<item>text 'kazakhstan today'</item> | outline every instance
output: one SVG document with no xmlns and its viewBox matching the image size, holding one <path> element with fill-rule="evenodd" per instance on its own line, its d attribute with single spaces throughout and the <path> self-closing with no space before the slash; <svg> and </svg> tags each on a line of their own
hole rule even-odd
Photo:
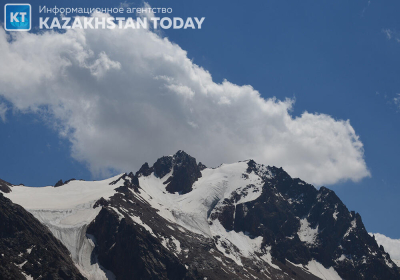
<svg viewBox="0 0 400 280">
<path fill-rule="evenodd" d="M 77 17 L 73 18 L 69 17 L 39 17 L 39 29 L 117 29 L 138 29 L 142 28 L 147 29 L 150 27 L 154 29 L 201 29 L 203 23 L 206 17 L 199 18 L 195 17 L 182 18 L 178 17 L 150 17 L 152 18 L 144 17 L 138 17 L 134 19 L 131 17 Z"/>
</svg>

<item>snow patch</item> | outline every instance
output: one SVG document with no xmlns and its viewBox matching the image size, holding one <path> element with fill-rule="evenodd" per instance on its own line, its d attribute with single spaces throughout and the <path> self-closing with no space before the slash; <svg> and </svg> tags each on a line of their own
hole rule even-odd
<svg viewBox="0 0 400 280">
<path fill-rule="evenodd" d="M 220 236 L 216 242 L 216 246 L 220 252 L 222 252 L 226 257 L 230 258 L 235 261 L 238 265 L 242 265 L 241 260 L 242 256 L 247 258 L 251 257 L 256 258 L 257 256 L 254 252 L 260 252 L 263 238 L 260 236 L 252 239 L 247 235 L 242 232 L 226 231 L 219 221 L 220 220 L 215 220 L 210 227 L 213 236 Z"/>
<path fill-rule="evenodd" d="M 30 275 L 27 274 L 22 271 L 21 272 L 26 279 L 27 280 L 34 280 L 34 278 Z"/>
<path fill-rule="evenodd" d="M 306 243 L 311 245 L 315 245 L 318 233 L 318 226 L 315 228 L 314 229 L 310 227 L 310 225 L 307 219 L 305 218 L 304 218 L 300 220 L 300 228 L 297 234 L 298 234 L 299 237 L 301 241 L 306 242 Z"/>
<path fill-rule="evenodd" d="M 333 217 L 335 221 L 337 221 L 337 217 L 339 213 L 337 210 L 338 204 L 335 205 L 335 210 L 333 214 Z"/>
<path fill-rule="evenodd" d="M 176 239 L 172 236 L 171 235 L 172 241 L 175 245 L 177 255 L 178 253 L 179 255 L 182 251 L 179 240 Z"/>
<path fill-rule="evenodd" d="M 157 237 L 154 233 L 152 229 L 140 219 L 140 217 L 133 215 L 130 216 L 130 217 L 136 224 L 140 225 L 153 236 L 157 238 Z"/>
<path fill-rule="evenodd" d="M 19 264 L 14 264 L 17 266 L 21 269 L 27 262 L 27 261 L 26 259 L 23 263 Z"/>
<path fill-rule="evenodd" d="M 243 233 L 244 232 L 226 231 L 225 229 L 218 220 L 215 220 L 210 227 L 212 232 L 214 236 L 219 235 L 222 241 L 223 240 L 234 245 L 240 252 L 244 257 L 249 257 L 254 256 L 254 252 L 257 252 L 261 250 L 261 246 L 263 238 L 260 236 L 253 239 Z"/>
<path fill-rule="evenodd" d="M 107 207 L 111 209 L 118 215 L 118 220 L 121 221 L 124 217 L 125 216 L 121 213 L 120 212 L 117 208 L 110 206 Z"/>
<path fill-rule="evenodd" d="M 32 250 L 35 246 L 33 246 L 31 247 L 26 250 L 28 254 L 30 254 Z"/>
<path fill-rule="evenodd" d="M 272 267 L 276 269 L 281 270 L 280 267 L 272 263 L 272 256 L 270 252 L 271 248 L 271 246 L 268 246 L 266 249 L 265 255 L 264 253 L 261 257 L 262 261 L 263 260 L 266 262 Z"/>
<path fill-rule="evenodd" d="M 182 251 L 179 240 L 172 236 L 164 237 L 165 236 L 160 236 L 161 240 L 161 244 L 168 250 L 172 251 L 177 257 Z M 187 253 L 186 250 L 183 252 Z"/>
<path fill-rule="evenodd" d="M 346 238 L 350 233 L 350 232 L 356 228 L 356 219 L 354 219 L 353 221 L 352 219 L 351 225 L 344 235 L 343 238 Z"/>
<path fill-rule="evenodd" d="M 311 260 L 306 266 L 309 272 L 318 277 L 324 280 L 342 280 L 342 279 L 338 274 L 332 266 L 328 269 L 318 262 L 314 260 Z"/>
<path fill-rule="evenodd" d="M 343 254 L 337 259 L 335 260 L 338 261 L 343 261 L 348 258 Z"/>
</svg>

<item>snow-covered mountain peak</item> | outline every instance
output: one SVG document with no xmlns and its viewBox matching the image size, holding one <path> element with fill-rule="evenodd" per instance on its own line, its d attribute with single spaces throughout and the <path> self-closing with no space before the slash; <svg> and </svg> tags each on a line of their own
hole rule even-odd
<svg viewBox="0 0 400 280">
<path fill-rule="evenodd" d="M 70 181 L 61 184 L 57 187 L 32 188 L 12 185 L 6 196 L 27 209 L 48 228 L 69 249 L 73 260 L 83 275 L 90 279 L 133 279 L 132 274 L 147 279 L 254 279 L 364 279 L 366 275 L 383 279 L 397 279 L 400 275 L 390 257 L 365 230 L 360 215 L 349 211 L 332 190 L 323 187 L 318 190 L 300 179 L 291 177 L 281 168 L 262 165 L 250 160 L 207 168 L 185 152 L 179 151 L 174 155 L 161 157 L 151 166 L 146 162 L 137 173 L 125 173 L 106 180 L 94 182 Z"/>
</svg>

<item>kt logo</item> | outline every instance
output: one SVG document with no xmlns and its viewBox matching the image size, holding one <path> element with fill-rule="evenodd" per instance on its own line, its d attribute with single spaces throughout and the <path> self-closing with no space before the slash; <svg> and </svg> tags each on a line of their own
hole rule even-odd
<svg viewBox="0 0 400 280">
<path fill-rule="evenodd" d="M 31 4 L 6 4 L 4 8 L 5 15 L 4 16 L 4 20 L 5 30 L 10 31 L 29 31 L 31 28 Z"/>
</svg>

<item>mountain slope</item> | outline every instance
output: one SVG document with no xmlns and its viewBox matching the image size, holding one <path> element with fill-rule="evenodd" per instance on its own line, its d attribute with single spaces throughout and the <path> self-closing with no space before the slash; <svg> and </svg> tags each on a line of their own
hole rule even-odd
<svg viewBox="0 0 400 280">
<path fill-rule="evenodd" d="M 96 257 L 92 253 L 94 246 L 93 240 L 86 235 L 86 229 L 90 222 L 98 215 L 100 208 L 93 209 L 93 205 L 101 196 L 108 197 L 114 194 L 115 185 L 110 185 L 117 177 L 102 181 L 89 182 L 74 180 L 60 186 L 55 187 L 51 186 L 36 188 L 21 186 L 11 186 L 11 192 L 5 194 L 14 202 L 21 205 L 31 213 L 49 229 L 53 235 L 63 243 L 71 253 L 72 259 L 80 271 L 86 278 L 93 279 L 113 279 L 113 274 L 102 267 L 96 260 Z"/>
<path fill-rule="evenodd" d="M 0 179 L 0 191 L 4 193 L 8 193 L 12 190 L 11 189 L 10 187 L 13 185 L 9 183 Z"/>
<path fill-rule="evenodd" d="M 281 168 L 260 165 L 251 160 L 232 164 L 224 164 L 216 168 L 207 168 L 181 150 L 174 155 L 160 158 L 151 167 L 146 162 L 137 173 L 124 174 L 99 182 L 70 181 L 56 187 L 30 188 L 19 186 L 10 186 L 11 192 L 4 194 L 15 202 L 21 204 L 50 229 L 55 236 L 61 240 L 70 251 L 73 259 L 85 277 L 92 279 L 302 279 L 400 279 L 399 271 L 388 255 L 366 231 L 359 215 L 349 211 L 332 190 L 323 187 L 318 190 L 299 179 L 293 179 Z"/>
<path fill-rule="evenodd" d="M 49 230 L 24 209 L 20 206 L 14 204 L 0 193 L 0 258 L 1 262 L 0 269 L 0 279 L 67 279 L 85 279 L 79 272 L 72 261 L 67 250 L 64 245 L 51 234 Z"/>
</svg>

